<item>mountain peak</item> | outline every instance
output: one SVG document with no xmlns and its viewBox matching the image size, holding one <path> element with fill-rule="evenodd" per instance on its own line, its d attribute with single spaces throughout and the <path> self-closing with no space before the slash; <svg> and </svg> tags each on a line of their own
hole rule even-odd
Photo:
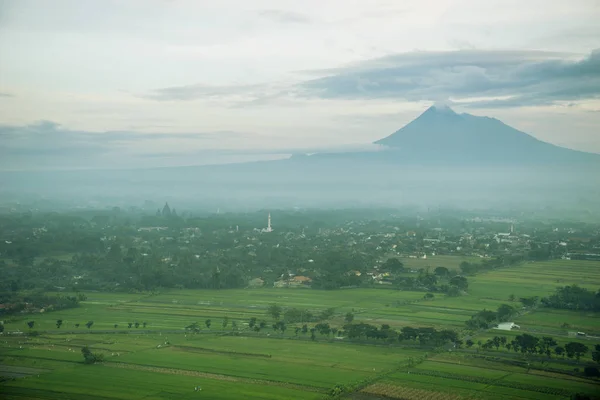
<svg viewBox="0 0 600 400">
<path fill-rule="evenodd" d="M 456 114 L 448 104 L 444 102 L 435 102 L 427 111 L 437 112 L 442 113 Z"/>
</svg>

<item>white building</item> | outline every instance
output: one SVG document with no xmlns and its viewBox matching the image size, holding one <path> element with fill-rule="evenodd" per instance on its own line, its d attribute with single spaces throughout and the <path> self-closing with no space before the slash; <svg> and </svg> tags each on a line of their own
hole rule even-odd
<svg viewBox="0 0 600 400">
<path fill-rule="evenodd" d="M 495 329 L 509 331 L 513 329 L 520 329 L 520 326 L 515 324 L 514 322 L 505 322 L 497 325 Z"/>
</svg>

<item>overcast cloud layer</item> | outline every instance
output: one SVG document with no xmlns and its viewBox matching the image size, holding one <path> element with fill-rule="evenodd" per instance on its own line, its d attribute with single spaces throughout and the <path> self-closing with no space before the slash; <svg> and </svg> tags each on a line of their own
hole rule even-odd
<svg viewBox="0 0 600 400">
<path fill-rule="evenodd" d="M 457 111 L 493 116 L 540 139 L 571 148 L 600 152 L 600 24 L 600 2 L 593 0 L 562 2 L 501 0 L 341 1 L 297 1 L 273 0 L 204 2 L 175 0 L 113 1 L 55 1 L 8 0 L 0 2 L 0 169 L 109 166 L 111 157 L 118 156 L 120 166 L 139 166 L 226 162 L 293 151 L 366 145 L 398 129 L 436 101 L 452 102 Z"/>
</svg>

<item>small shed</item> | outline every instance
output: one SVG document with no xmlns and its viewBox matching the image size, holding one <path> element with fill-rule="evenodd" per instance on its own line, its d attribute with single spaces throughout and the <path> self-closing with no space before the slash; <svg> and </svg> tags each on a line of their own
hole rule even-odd
<svg viewBox="0 0 600 400">
<path fill-rule="evenodd" d="M 515 324 L 514 322 L 505 322 L 497 325 L 496 329 L 502 330 L 509 331 L 513 329 L 520 329 L 520 326 Z"/>
</svg>

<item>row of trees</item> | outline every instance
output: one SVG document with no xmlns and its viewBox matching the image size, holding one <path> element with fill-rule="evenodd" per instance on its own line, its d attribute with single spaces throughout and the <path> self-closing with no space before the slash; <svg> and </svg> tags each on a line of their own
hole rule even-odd
<svg viewBox="0 0 600 400">
<path fill-rule="evenodd" d="M 309 310 L 294 308 L 290 308 L 284 309 L 280 306 L 276 304 L 270 304 L 267 309 L 266 314 L 274 320 L 282 319 L 289 323 L 316 322 L 331 319 L 335 314 L 334 308 L 328 308 L 316 314 Z"/>
<path fill-rule="evenodd" d="M 488 340 L 484 343 L 478 342 L 480 348 L 488 350 L 493 349 L 499 350 L 502 347 L 509 351 L 529 355 L 546 355 L 549 359 L 554 354 L 558 356 L 573 358 L 579 361 L 580 358 L 589 352 L 589 348 L 581 342 L 570 342 L 563 346 L 558 346 L 556 340 L 550 336 L 538 337 L 528 334 L 521 334 L 510 340 L 505 336 L 496 336 Z M 592 359 L 600 364 L 600 345 L 595 345 L 595 350 L 592 354 Z M 474 342 L 468 339 L 466 345 L 469 347 L 473 346 Z"/>
<path fill-rule="evenodd" d="M 139 328 L 141 326 L 144 328 L 148 327 L 147 326 L 147 322 L 142 322 L 140 325 L 140 323 L 136 321 L 136 322 L 127 322 L 128 328 L 133 328 L 131 327 L 135 326 L 135 328 Z M 56 327 L 60 329 L 62 325 L 63 327 L 64 321 L 61 319 L 57 319 L 56 322 Z M 35 325 L 35 321 L 29 321 L 28 320 L 27 325 L 29 329 L 33 329 Z M 86 326 L 89 330 L 94 325 L 94 321 L 89 321 L 83 325 Z M 78 328 L 80 327 L 80 323 L 75 323 L 73 327 Z M 116 329 L 120 326 L 117 324 L 113 324 L 114 329 Z"/>
<path fill-rule="evenodd" d="M 466 277 L 458 275 L 439 275 L 425 271 L 420 271 L 418 277 L 398 277 L 394 282 L 396 287 L 403 290 L 409 290 L 435 292 L 445 293 L 450 296 L 459 296 L 468 289 L 468 281 Z"/>
<path fill-rule="evenodd" d="M 576 285 L 559 287 L 553 295 L 543 298 L 540 302 L 546 307 L 560 309 L 584 311 L 600 311 L 600 290 L 594 292 L 588 289 L 580 287 Z"/>
<path fill-rule="evenodd" d="M 346 336 L 350 339 L 374 339 L 384 341 L 390 343 L 398 341 L 410 341 L 417 342 L 423 346 L 440 346 L 448 343 L 452 343 L 459 347 L 463 345 L 460 339 L 457 332 L 448 329 L 439 331 L 434 328 L 428 327 L 403 327 L 399 332 L 388 325 L 384 324 L 379 327 L 370 324 L 362 323 L 351 323 L 344 325 L 342 335 Z"/>
<path fill-rule="evenodd" d="M 479 263 L 470 263 L 465 261 L 460 264 L 460 270 L 463 275 L 475 275 L 476 273 L 498 268 L 511 266 L 519 264 L 530 259 L 527 255 L 519 254 L 515 254 L 513 255 L 504 255 L 500 256 L 490 259 L 484 260 Z"/>
</svg>

